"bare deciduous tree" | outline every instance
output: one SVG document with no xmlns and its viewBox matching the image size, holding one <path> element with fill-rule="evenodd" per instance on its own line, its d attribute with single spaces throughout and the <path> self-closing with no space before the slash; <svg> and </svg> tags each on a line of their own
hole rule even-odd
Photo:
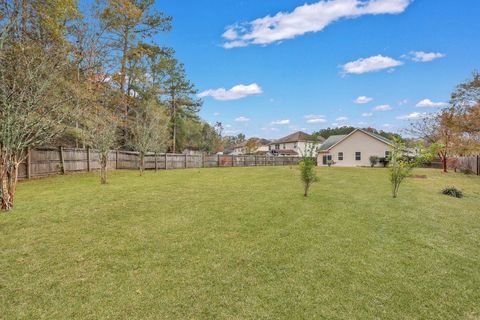
<svg viewBox="0 0 480 320">
<path fill-rule="evenodd" d="M 53 48 L 48 50 L 32 42 L 27 44 L 19 42 L 2 49 L 0 53 L 0 135 L 1 147 L 0 176 L 2 187 L 2 209 L 7 210 L 12 208 L 15 194 L 19 164 L 26 158 L 26 149 L 32 148 L 47 144 L 64 130 L 63 121 L 69 114 L 68 110 L 72 97 L 72 91 L 67 77 L 68 63 L 63 52 Z"/>
<path fill-rule="evenodd" d="M 100 106 L 94 111 L 90 112 L 88 118 L 85 122 L 88 135 L 88 144 L 94 148 L 98 152 L 101 168 L 100 172 L 101 184 L 107 184 L 107 173 L 108 157 L 110 152 L 115 146 L 117 138 L 117 132 L 119 123 L 118 119 L 113 112 L 110 112 L 107 108 Z"/>
<path fill-rule="evenodd" d="M 143 174 L 145 167 L 145 157 L 148 152 L 158 152 L 163 151 L 166 145 L 167 135 L 167 120 L 165 116 L 163 108 L 159 104 L 156 98 L 152 96 L 142 100 L 136 109 L 130 126 L 131 132 L 130 145 L 135 151 L 139 152 L 140 166 L 140 175 Z"/>
</svg>

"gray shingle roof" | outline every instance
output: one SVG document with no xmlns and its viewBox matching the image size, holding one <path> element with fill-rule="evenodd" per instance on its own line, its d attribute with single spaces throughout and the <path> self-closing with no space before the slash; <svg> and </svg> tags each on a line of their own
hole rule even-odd
<svg viewBox="0 0 480 320">
<path fill-rule="evenodd" d="M 323 143 L 319 149 L 319 151 L 325 151 L 346 137 L 348 135 L 332 135 Z"/>
<path fill-rule="evenodd" d="M 336 144 L 344 139 L 349 135 L 333 135 L 328 138 L 322 145 L 319 150 L 320 152 L 322 151 L 326 151 Z M 354 130 L 351 134 L 356 131 L 360 131 L 377 139 L 387 144 L 392 145 L 394 145 L 392 141 L 378 134 L 366 131 L 361 129 Z"/>
</svg>

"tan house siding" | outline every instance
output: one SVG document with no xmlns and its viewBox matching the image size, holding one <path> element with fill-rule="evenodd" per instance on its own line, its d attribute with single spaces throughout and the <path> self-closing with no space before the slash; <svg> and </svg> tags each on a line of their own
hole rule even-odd
<svg viewBox="0 0 480 320">
<path fill-rule="evenodd" d="M 369 158 L 374 155 L 380 157 L 385 157 L 387 151 L 391 151 L 391 146 L 388 144 L 379 140 L 360 130 L 359 129 L 334 146 L 327 151 L 319 153 L 318 158 L 318 165 L 323 167 L 323 155 L 331 155 L 335 166 L 353 167 L 358 166 L 370 166 Z M 361 152 L 361 160 L 356 160 L 356 152 Z M 343 160 L 339 160 L 339 153 L 343 153 Z"/>
</svg>

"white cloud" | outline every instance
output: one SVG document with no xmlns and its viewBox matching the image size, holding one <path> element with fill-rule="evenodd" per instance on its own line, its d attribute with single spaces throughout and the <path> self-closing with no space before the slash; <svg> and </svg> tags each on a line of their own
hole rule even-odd
<svg viewBox="0 0 480 320">
<path fill-rule="evenodd" d="M 223 33 L 222 37 L 228 40 L 233 40 L 237 38 L 238 38 L 238 34 L 235 29 L 228 29 Z"/>
<path fill-rule="evenodd" d="M 422 113 L 418 112 L 414 112 L 407 115 L 397 117 L 397 119 L 402 120 L 415 120 L 422 119 L 428 117 L 429 114 L 425 112 Z"/>
<path fill-rule="evenodd" d="M 416 107 L 444 107 L 448 106 L 448 103 L 442 102 L 433 102 L 432 100 L 428 99 L 424 99 L 420 101 L 416 104 Z"/>
<path fill-rule="evenodd" d="M 326 119 L 322 118 L 319 118 L 315 119 L 311 119 L 307 120 L 307 123 L 313 124 L 320 123 L 326 123 L 327 121 Z"/>
<path fill-rule="evenodd" d="M 330 24 L 343 18 L 355 18 L 364 15 L 397 14 L 404 12 L 411 2 L 411 0 L 332 0 L 329 1 L 323 0 L 315 3 L 302 5 L 297 7 L 292 12 L 280 12 L 273 16 L 269 15 L 249 22 L 228 27 L 222 36 L 226 41 L 223 46 L 228 49 L 253 44 L 265 45 L 297 37 L 310 32 L 317 32 L 321 31 Z"/>
<path fill-rule="evenodd" d="M 408 100 L 406 99 L 404 99 L 398 102 L 399 107 L 400 106 L 404 105 L 408 103 Z"/>
<path fill-rule="evenodd" d="M 392 107 L 390 105 L 386 104 L 382 105 L 380 105 L 375 107 L 375 108 L 372 109 L 375 111 L 388 111 L 392 110 Z"/>
<path fill-rule="evenodd" d="M 249 85 L 237 85 L 228 90 L 224 88 L 213 89 L 207 90 L 198 94 L 198 97 L 202 98 L 209 96 L 217 100 L 223 101 L 236 100 L 244 98 L 248 96 L 263 94 L 262 88 L 258 84 L 254 83 Z"/>
<path fill-rule="evenodd" d="M 367 112 L 363 113 L 360 115 L 363 117 L 369 117 L 373 116 L 373 113 Z"/>
<path fill-rule="evenodd" d="M 327 122 L 324 115 L 308 115 L 304 118 L 308 120 L 305 122 L 312 124 L 319 123 L 323 123 Z"/>
<path fill-rule="evenodd" d="M 365 126 L 369 124 L 366 122 L 360 121 L 362 122 L 358 122 L 358 125 L 363 126 Z"/>
<path fill-rule="evenodd" d="M 342 122 L 343 121 L 347 121 L 348 119 L 349 118 L 343 116 L 341 117 L 336 118 L 336 121 Z"/>
<path fill-rule="evenodd" d="M 260 128 L 264 131 L 271 131 L 275 132 L 279 131 L 279 129 L 274 127 L 263 127 L 265 128 Z"/>
<path fill-rule="evenodd" d="M 234 120 L 237 122 L 249 122 L 250 120 L 249 118 L 242 116 L 239 117 Z"/>
<path fill-rule="evenodd" d="M 220 113 L 218 112 L 216 112 L 212 115 L 216 116 L 220 116 Z"/>
<path fill-rule="evenodd" d="M 409 58 L 414 61 L 417 62 L 428 62 L 432 61 L 436 59 L 442 58 L 446 56 L 445 54 L 432 52 L 429 53 L 421 51 L 413 51 L 403 57 Z"/>
<path fill-rule="evenodd" d="M 387 124 L 383 124 L 382 127 L 385 128 L 390 128 L 394 127 L 394 125 L 386 123 Z"/>
<path fill-rule="evenodd" d="M 354 102 L 354 103 L 359 104 L 366 104 L 374 100 L 373 99 L 373 98 L 365 96 L 359 96 Z"/>
<path fill-rule="evenodd" d="M 380 55 L 372 56 L 373 57 L 359 59 L 355 61 L 349 62 L 342 66 L 344 74 L 360 74 L 380 71 L 386 69 L 392 68 L 403 65 L 403 62 L 393 59 L 393 58 Z"/>
<path fill-rule="evenodd" d="M 286 125 L 290 124 L 290 120 L 288 119 L 284 119 L 286 120 L 276 120 L 271 122 L 272 125 Z"/>
<path fill-rule="evenodd" d="M 224 44 L 223 47 L 226 49 L 230 49 L 240 47 L 244 47 L 248 46 L 248 42 L 241 40 L 234 40 L 236 41 L 231 41 Z"/>
</svg>

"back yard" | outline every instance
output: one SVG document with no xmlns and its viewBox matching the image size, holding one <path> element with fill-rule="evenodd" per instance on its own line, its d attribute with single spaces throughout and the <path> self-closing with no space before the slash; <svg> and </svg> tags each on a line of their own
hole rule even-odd
<svg viewBox="0 0 480 320">
<path fill-rule="evenodd" d="M 14 212 L 0 215 L 0 318 L 62 319 L 71 318 L 93 319 L 108 318 L 137 319 L 274 319 L 351 318 L 428 319 L 453 318 L 478 319 L 480 314 L 480 181 L 478 177 L 451 173 L 446 176 L 435 170 L 417 170 L 415 174 L 427 174 L 427 179 L 409 178 L 401 188 L 399 199 L 392 199 L 386 169 L 319 168 L 320 183 L 313 185 L 310 198 L 304 199 L 297 169 L 286 167 L 253 168 L 193 169 L 162 172 L 148 172 L 141 178 L 136 171 L 113 172 L 108 186 L 100 186 L 97 174 L 74 175 L 20 183 Z M 439 190 L 448 185 L 455 185 L 465 192 L 466 198 L 456 199 L 441 195 Z"/>
</svg>

